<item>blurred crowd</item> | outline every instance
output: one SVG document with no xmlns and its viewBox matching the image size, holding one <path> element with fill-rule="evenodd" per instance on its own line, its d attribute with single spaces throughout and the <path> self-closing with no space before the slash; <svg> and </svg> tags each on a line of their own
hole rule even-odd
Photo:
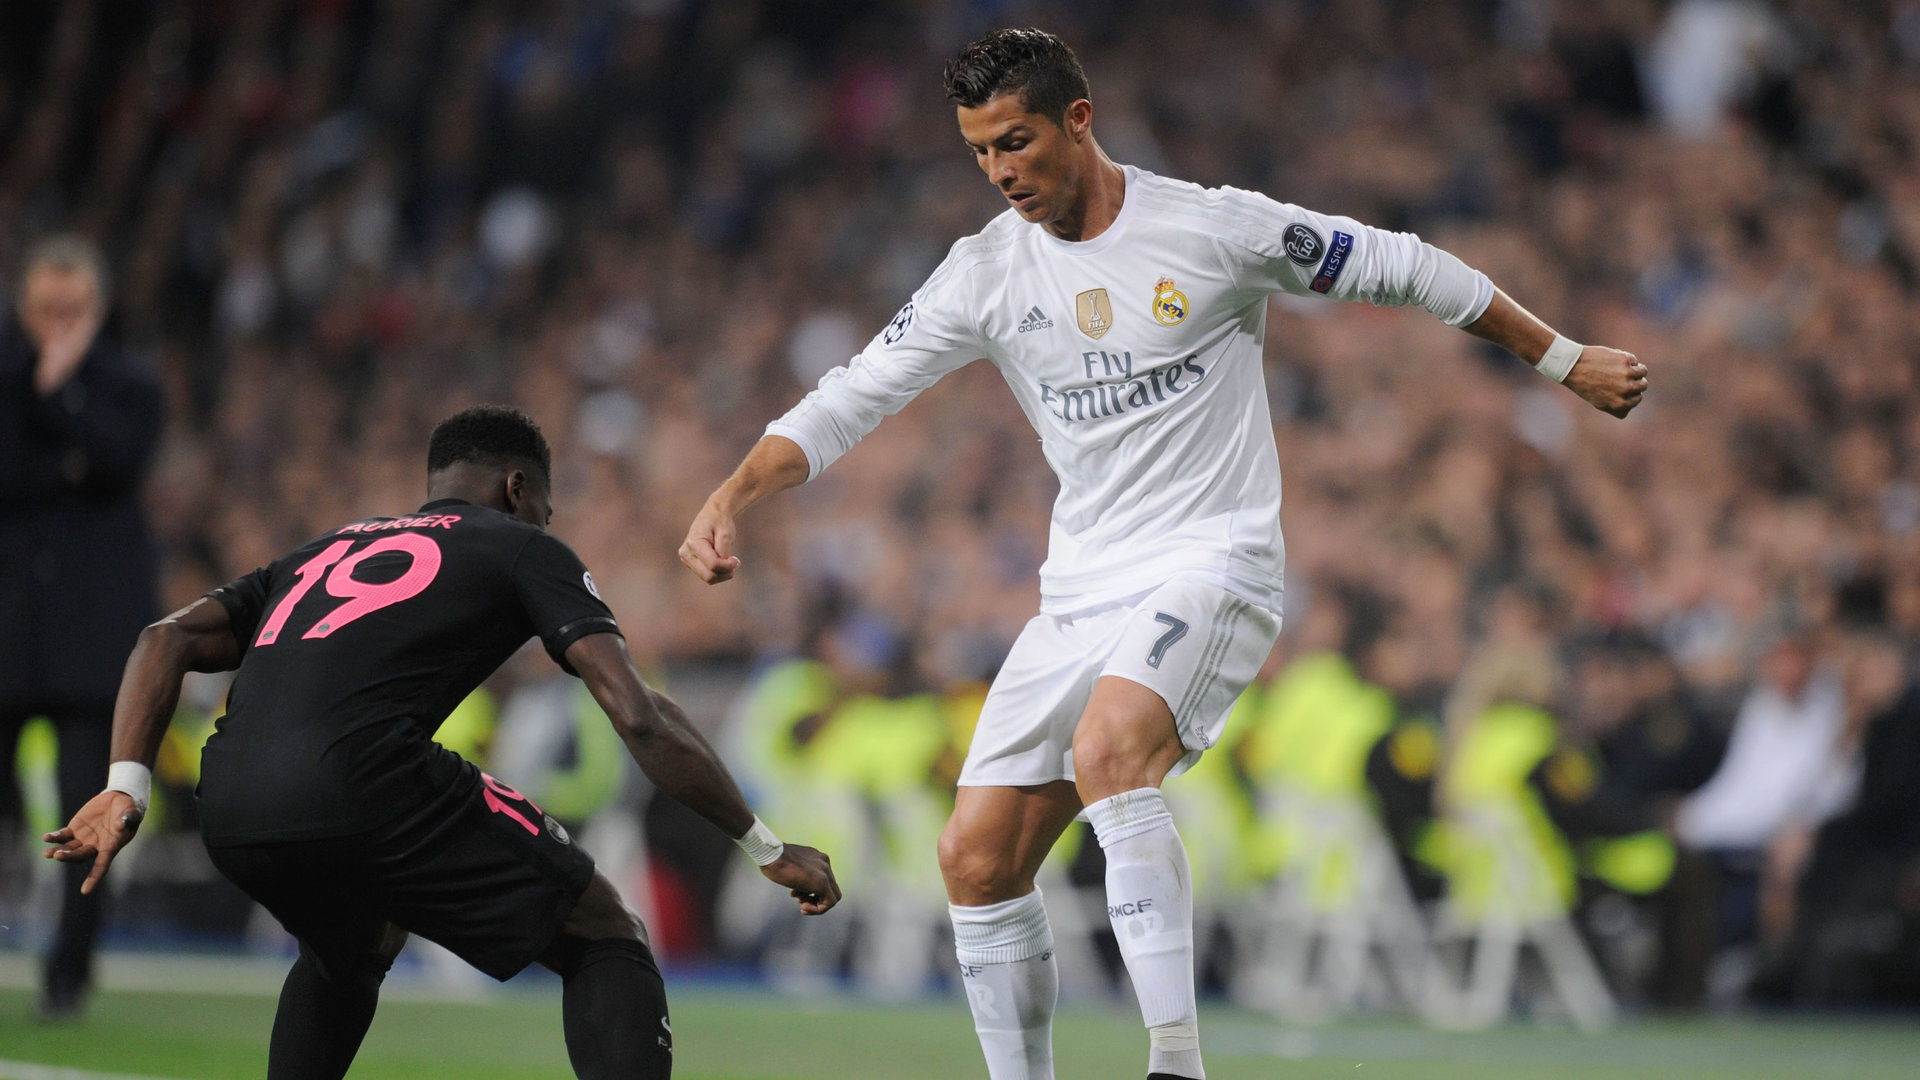
<svg viewBox="0 0 1920 1080">
<path fill-rule="evenodd" d="M 112 334 L 154 366 L 170 417 L 147 488 L 167 606 L 176 606 L 340 521 L 419 504 L 425 432 L 470 402 L 507 399 L 534 414 L 556 445 L 556 531 L 579 550 L 647 664 L 751 663 L 762 676 L 732 715 L 763 785 L 824 782 L 861 796 L 846 822 L 900 822 L 926 858 L 974 696 L 1035 606 L 1053 483 L 1018 407 L 984 363 L 947 378 L 808 488 L 746 517 L 741 580 L 710 590 L 671 555 L 700 502 L 769 422 L 878 329 L 951 245 L 1001 208 L 960 144 L 937 75 L 956 48 L 987 26 L 1031 22 L 1064 35 L 1088 67 L 1100 141 L 1115 160 L 1414 232 L 1460 255 L 1572 338 L 1634 350 L 1653 370 L 1648 403 L 1619 423 L 1419 312 L 1276 301 L 1268 325 L 1267 380 L 1286 484 L 1287 632 L 1214 779 L 1248 865 L 1279 875 L 1290 865 L 1274 791 L 1365 788 L 1417 897 L 1461 888 L 1464 842 L 1433 827 L 1502 783 L 1565 906 L 1647 998 L 1684 1004 L 1742 991 L 1800 1001 L 1913 997 L 1920 901 L 1920 708 L 1912 687 L 1920 605 L 1920 4 L 1907 0 L 1522 0 L 1148 3 L 321 0 L 74 2 L 9 8 L 0 42 L 0 268 L 55 229 L 94 237 L 114 267 Z M 1353 718 L 1347 756 L 1308 778 L 1284 748 L 1292 716 Z M 855 761 L 875 738 L 898 751 L 863 774 Z M 887 703 L 894 720 L 844 715 L 863 700 Z M 535 684 L 531 665 L 496 688 L 503 699 Z"/>
</svg>

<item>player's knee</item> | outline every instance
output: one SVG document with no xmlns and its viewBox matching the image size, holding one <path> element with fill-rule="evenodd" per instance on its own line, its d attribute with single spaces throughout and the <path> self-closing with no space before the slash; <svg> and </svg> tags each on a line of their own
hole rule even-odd
<svg viewBox="0 0 1920 1080">
<path fill-rule="evenodd" d="M 1076 730 L 1072 749 L 1076 784 L 1083 804 L 1140 787 L 1157 786 L 1186 752 L 1171 724 L 1153 721 L 1124 711 L 1089 709 Z"/>
<path fill-rule="evenodd" d="M 603 874 L 597 873 L 566 920 L 562 932 L 566 936 L 585 941 L 622 940 L 646 943 L 645 926 L 637 914 L 626 904 L 610 881 Z"/>
<path fill-rule="evenodd" d="M 312 974 L 338 991 L 361 993 L 377 992 L 398 953 L 398 947 L 388 953 L 383 939 L 380 946 L 373 949 L 322 949 L 303 941 L 299 944 L 301 959 Z M 398 940 L 403 944 L 407 936 L 402 931 Z"/>
<path fill-rule="evenodd" d="M 937 847 L 939 862 L 951 901 L 964 906 L 975 906 L 1012 898 L 1022 891 L 1018 871 L 1009 857 L 969 835 L 967 830 L 950 822 L 941 835 Z"/>
<path fill-rule="evenodd" d="M 1144 784 L 1146 748 L 1132 746 L 1124 738 L 1116 738 L 1112 728 L 1101 726 L 1089 730 L 1085 727 L 1076 735 L 1072 750 L 1077 785 L 1084 794 L 1088 789 L 1110 790 L 1127 790 Z"/>
</svg>

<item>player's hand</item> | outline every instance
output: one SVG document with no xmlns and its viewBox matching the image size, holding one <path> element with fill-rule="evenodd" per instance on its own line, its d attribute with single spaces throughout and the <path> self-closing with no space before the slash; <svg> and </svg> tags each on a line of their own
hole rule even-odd
<svg viewBox="0 0 1920 1080">
<path fill-rule="evenodd" d="M 695 518 L 683 543 L 678 550 L 679 559 L 706 583 L 714 584 L 730 580 L 742 561 L 732 554 L 735 540 L 735 524 L 732 515 L 723 511 L 710 499 Z"/>
<path fill-rule="evenodd" d="M 829 857 L 818 850 L 789 842 L 785 844 L 781 858 L 759 869 L 771 881 L 788 888 L 806 915 L 821 915 L 840 901 L 842 894 L 831 870 Z"/>
<path fill-rule="evenodd" d="M 43 835 L 43 841 L 51 846 L 43 852 L 45 857 L 64 862 L 93 861 L 91 871 L 81 887 L 82 894 L 90 893 L 105 874 L 114 856 L 134 837 L 144 817 L 129 794 L 116 790 L 106 790 L 92 798 L 73 818 L 66 827 Z"/>
<path fill-rule="evenodd" d="M 1586 346 L 1565 380 L 1566 386 L 1594 407 L 1622 419 L 1640 403 L 1648 388 L 1648 368 L 1631 353 L 1600 346 Z"/>
</svg>

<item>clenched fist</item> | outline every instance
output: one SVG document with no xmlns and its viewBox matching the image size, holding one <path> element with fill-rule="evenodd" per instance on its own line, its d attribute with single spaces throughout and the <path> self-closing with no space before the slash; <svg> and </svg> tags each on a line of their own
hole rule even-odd
<svg viewBox="0 0 1920 1080">
<path fill-rule="evenodd" d="M 1601 346 L 1586 346 L 1564 381 L 1567 387 L 1594 407 L 1622 419 L 1640 403 L 1648 388 L 1648 368 L 1633 354 Z"/>
</svg>

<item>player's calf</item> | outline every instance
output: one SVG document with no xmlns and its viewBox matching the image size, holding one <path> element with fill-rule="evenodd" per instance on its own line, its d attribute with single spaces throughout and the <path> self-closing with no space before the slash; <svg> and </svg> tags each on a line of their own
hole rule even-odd
<svg viewBox="0 0 1920 1080">
<path fill-rule="evenodd" d="M 672 1038 L 664 983 L 649 947 L 638 939 L 614 938 L 585 943 L 578 951 L 578 963 L 563 981 L 563 1028 L 570 1061 L 580 1080 L 669 1080 L 672 1068 Z"/>
<path fill-rule="evenodd" d="M 1199 1048 L 1195 986 L 1191 876 L 1186 852 L 1158 788 L 1144 786 L 1088 804 L 1087 813 L 1107 859 L 1106 879 L 1109 916 L 1138 999 L 1150 1039 L 1149 1072 L 1175 1077 L 1204 1078 Z"/>
<path fill-rule="evenodd" d="M 384 978 L 407 938 L 406 932 L 388 923 L 371 949 L 327 952 L 301 940 L 299 956 L 284 982 L 270 1040 L 267 1080 L 338 1080 L 345 1076 L 370 1025 Z"/>
<path fill-rule="evenodd" d="M 581 1080 L 666 1080 L 672 1069 L 672 1040 L 664 983 L 648 943 L 644 925 L 603 874 L 596 872 L 555 939 L 539 960 L 563 979 L 563 1030 L 571 1064 Z"/>
</svg>

